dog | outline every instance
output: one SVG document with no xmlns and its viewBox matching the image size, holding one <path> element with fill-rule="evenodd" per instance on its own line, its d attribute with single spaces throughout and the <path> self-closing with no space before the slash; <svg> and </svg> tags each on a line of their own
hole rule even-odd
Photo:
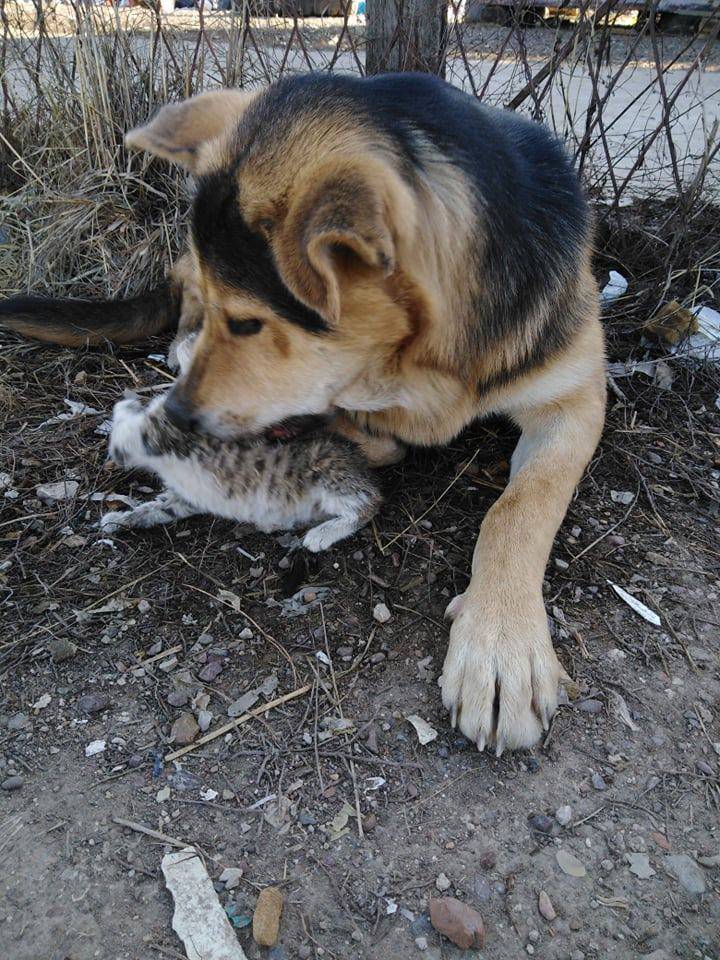
<svg viewBox="0 0 720 960">
<path fill-rule="evenodd" d="M 453 723 L 481 749 L 527 748 L 537 741 L 556 708 L 558 685 L 565 675 L 551 644 L 542 595 L 544 568 L 571 497 L 600 439 L 605 409 L 604 344 L 597 287 L 591 271 L 592 230 L 586 200 L 562 147 L 545 128 L 507 111 L 494 110 L 429 74 L 390 74 L 369 78 L 316 74 L 287 78 L 259 91 L 216 91 L 162 108 L 150 122 L 126 135 L 128 146 L 180 164 L 197 178 L 188 249 L 167 286 L 125 304 L 60 304 L 25 298 L 0 303 L 3 324 L 31 336 L 62 343 L 126 341 L 180 322 L 185 332 L 201 327 L 192 364 L 171 390 L 165 410 L 177 426 L 229 437 L 271 426 L 289 416 L 344 411 L 344 428 L 371 459 L 394 458 L 402 445 L 437 445 L 452 440 L 470 422 L 489 414 L 505 414 L 521 428 L 508 485 L 481 522 L 468 588 L 448 608 L 453 621 L 441 679 L 442 699 Z"/>
</svg>

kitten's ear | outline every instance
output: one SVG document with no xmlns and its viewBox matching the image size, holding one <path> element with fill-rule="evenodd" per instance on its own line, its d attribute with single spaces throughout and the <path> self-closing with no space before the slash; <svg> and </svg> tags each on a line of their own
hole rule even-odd
<svg viewBox="0 0 720 960">
<path fill-rule="evenodd" d="M 125 142 L 128 147 L 149 152 L 183 166 L 191 172 L 195 172 L 202 147 L 228 131 L 230 127 L 236 125 L 251 103 L 261 91 L 222 90 L 204 93 L 185 101 L 164 106 L 147 124 L 137 127 L 126 134 Z"/>
</svg>

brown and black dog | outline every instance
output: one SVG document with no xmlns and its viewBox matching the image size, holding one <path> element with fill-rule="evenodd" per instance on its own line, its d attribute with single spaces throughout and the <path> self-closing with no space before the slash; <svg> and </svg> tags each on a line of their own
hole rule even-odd
<svg viewBox="0 0 720 960">
<path fill-rule="evenodd" d="M 461 731 L 483 750 L 533 745 L 555 709 L 562 668 L 552 648 L 542 597 L 543 575 L 555 534 L 601 434 L 605 404 L 604 347 L 590 262 L 591 231 L 586 203 L 563 149 L 544 128 L 510 113 L 482 107 L 473 98 L 428 75 L 403 74 L 364 79 L 325 75 L 295 76 L 257 92 L 219 91 L 162 109 L 150 123 L 128 134 L 128 145 L 180 163 L 197 177 L 189 249 L 166 288 L 121 305 L 17 299 L 0 304 L 0 323 L 29 335 L 60 343 L 127 341 L 176 323 L 202 327 L 191 367 L 172 389 L 166 408 L 177 425 L 227 435 L 273 424 L 289 416 L 338 409 L 347 413 L 347 428 L 376 460 L 393 458 L 402 444 L 441 445 L 483 414 L 504 413 L 522 428 L 508 486 L 484 518 L 474 553 L 470 586 L 448 608 L 454 619 L 441 681 L 443 702 Z"/>
</svg>

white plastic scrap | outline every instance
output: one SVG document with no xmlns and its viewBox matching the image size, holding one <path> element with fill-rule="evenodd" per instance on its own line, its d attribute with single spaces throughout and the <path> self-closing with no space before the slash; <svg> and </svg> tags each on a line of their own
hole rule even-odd
<svg viewBox="0 0 720 960">
<path fill-rule="evenodd" d="M 420 744 L 425 745 L 435 740 L 439 733 L 426 721 L 418 715 L 409 715 L 406 718 L 416 730 Z"/>
<path fill-rule="evenodd" d="M 635 597 L 614 583 L 608 580 L 607 582 L 619 597 L 639 615 L 648 622 L 657 627 L 661 625 L 660 617 L 653 611 Z"/>
<path fill-rule="evenodd" d="M 188 960 L 248 960 L 220 903 L 209 876 L 199 856 L 192 846 L 164 856 L 161 865 L 167 886 L 173 897 L 174 903 L 173 928 L 183 943 Z"/>
<path fill-rule="evenodd" d="M 672 352 L 678 355 L 720 364 L 720 312 L 708 306 L 698 306 L 690 311 L 696 316 L 698 323 L 698 331 L 674 347 Z"/>
<path fill-rule="evenodd" d="M 72 420 L 80 416 L 96 416 L 101 415 L 101 411 L 87 405 L 85 402 L 75 401 L 69 398 L 65 398 L 64 403 L 68 408 L 68 412 L 61 413 L 47 420 L 40 424 L 40 428 L 66 421 Z"/>
<path fill-rule="evenodd" d="M 627 291 L 628 285 L 628 281 L 623 275 L 616 271 L 610 271 L 609 276 L 609 280 L 601 292 L 601 298 L 603 302 L 610 302 L 620 297 Z"/>
</svg>

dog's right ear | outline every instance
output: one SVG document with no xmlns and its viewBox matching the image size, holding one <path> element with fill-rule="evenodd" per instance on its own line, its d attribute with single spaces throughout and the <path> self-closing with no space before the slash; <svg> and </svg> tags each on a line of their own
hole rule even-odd
<svg viewBox="0 0 720 960">
<path fill-rule="evenodd" d="M 218 138 L 237 123 L 260 91 L 220 90 L 201 94 L 183 102 L 166 105 L 147 124 L 137 127 L 126 134 L 125 142 L 128 147 L 149 152 L 183 166 L 191 172 L 196 172 L 204 145 Z"/>
</svg>

